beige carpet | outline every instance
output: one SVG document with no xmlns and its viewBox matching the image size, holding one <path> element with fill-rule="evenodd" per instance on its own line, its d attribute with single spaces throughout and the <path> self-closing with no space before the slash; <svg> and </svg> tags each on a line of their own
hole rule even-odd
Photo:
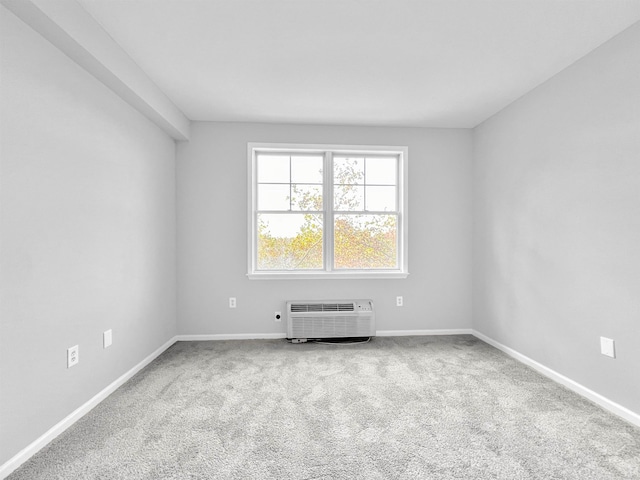
<svg viewBox="0 0 640 480">
<path fill-rule="evenodd" d="M 445 337 L 377 337 L 367 344 L 348 346 L 307 344 L 293 345 L 281 340 L 205 342 L 181 342 L 175 345 L 8 478 L 12 479 L 375 479 L 561 479 L 592 480 L 640 479 L 640 429 L 628 424 L 473 337 L 453 336 Z"/>
</svg>

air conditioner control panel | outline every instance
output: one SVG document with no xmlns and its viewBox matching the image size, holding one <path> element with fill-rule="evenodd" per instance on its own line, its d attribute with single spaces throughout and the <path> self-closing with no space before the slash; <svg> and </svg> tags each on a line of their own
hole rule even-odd
<svg viewBox="0 0 640 480">
<path fill-rule="evenodd" d="M 357 311 L 369 312 L 373 311 L 373 307 L 372 302 L 368 301 L 366 302 L 356 302 L 355 305 Z"/>
</svg>

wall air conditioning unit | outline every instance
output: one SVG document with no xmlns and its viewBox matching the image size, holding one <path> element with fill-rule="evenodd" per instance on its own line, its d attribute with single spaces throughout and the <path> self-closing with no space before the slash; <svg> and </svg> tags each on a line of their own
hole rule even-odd
<svg viewBox="0 0 640 480">
<path fill-rule="evenodd" d="M 372 300 L 328 300 L 318 301 L 287 301 L 287 339 L 318 339 L 333 338 L 366 337 L 375 336 L 375 314 Z"/>
</svg>

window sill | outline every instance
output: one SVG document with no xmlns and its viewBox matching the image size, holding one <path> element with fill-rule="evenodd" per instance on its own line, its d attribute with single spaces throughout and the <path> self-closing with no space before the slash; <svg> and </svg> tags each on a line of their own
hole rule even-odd
<svg viewBox="0 0 640 480">
<path fill-rule="evenodd" d="M 404 279 L 408 277 L 409 272 L 386 272 L 379 271 L 375 272 L 310 272 L 270 272 L 250 273 L 246 276 L 252 280 L 290 280 L 311 279 L 315 280 L 334 279 Z"/>
</svg>

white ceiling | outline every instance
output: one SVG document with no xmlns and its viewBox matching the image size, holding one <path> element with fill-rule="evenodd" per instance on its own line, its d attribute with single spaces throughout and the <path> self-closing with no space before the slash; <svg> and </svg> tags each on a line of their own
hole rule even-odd
<svg viewBox="0 0 640 480">
<path fill-rule="evenodd" d="M 640 19 L 640 0 L 78 0 L 145 72 L 192 121 L 245 121 L 317 124 L 448 127 L 473 127 Z"/>
</svg>

